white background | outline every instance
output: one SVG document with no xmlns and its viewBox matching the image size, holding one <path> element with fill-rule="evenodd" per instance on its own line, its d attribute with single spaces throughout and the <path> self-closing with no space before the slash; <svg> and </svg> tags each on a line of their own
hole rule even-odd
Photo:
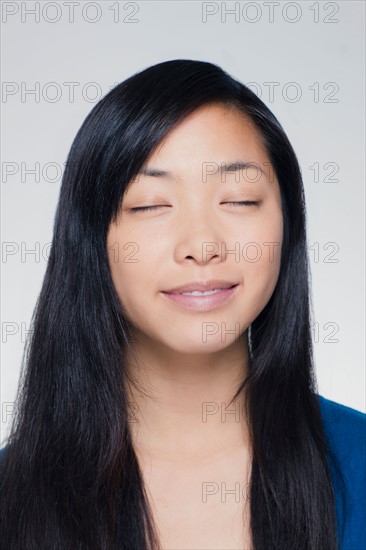
<svg viewBox="0 0 366 550">
<path fill-rule="evenodd" d="M 66 2 L 2 2 L 2 217 L 1 402 L 2 406 L 1 441 L 6 437 L 11 421 L 26 334 L 46 268 L 48 244 L 52 241 L 53 222 L 60 186 L 62 168 L 77 130 L 98 99 L 116 83 L 153 64 L 175 58 L 199 59 L 216 63 L 234 77 L 251 86 L 279 119 L 295 149 L 302 168 L 306 196 L 314 321 L 314 349 L 319 392 L 325 397 L 365 412 L 365 335 L 364 297 L 365 243 L 364 220 L 365 80 L 364 35 L 365 5 L 363 1 L 323 2 L 201 2 L 197 1 L 93 2 L 73 2 L 74 16 Z M 39 181 L 28 171 L 36 168 L 39 162 Z M 70 82 L 76 83 L 72 97 Z M 314 176 L 318 165 L 319 177 Z"/>
</svg>

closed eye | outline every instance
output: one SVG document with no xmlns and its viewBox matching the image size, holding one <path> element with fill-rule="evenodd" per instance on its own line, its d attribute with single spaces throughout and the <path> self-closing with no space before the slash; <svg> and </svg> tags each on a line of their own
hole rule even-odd
<svg viewBox="0 0 366 550">
<path fill-rule="evenodd" d="M 259 201 L 241 201 L 237 202 L 231 201 L 223 204 L 230 204 L 242 206 L 255 206 L 259 205 Z"/>
<path fill-rule="evenodd" d="M 155 205 L 151 206 L 137 207 L 131 208 L 132 213 L 133 212 L 144 211 L 153 210 L 157 209 L 163 206 L 164 205 Z"/>
<path fill-rule="evenodd" d="M 168 205 L 153 205 L 149 206 L 137 207 L 131 208 L 131 212 L 139 212 L 150 211 L 155 210 Z M 233 201 L 231 201 L 222 204 L 229 204 L 243 206 L 255 206 L 259 205 L 259 201 L 241 201 L 237 202 Z"/>
</svg>

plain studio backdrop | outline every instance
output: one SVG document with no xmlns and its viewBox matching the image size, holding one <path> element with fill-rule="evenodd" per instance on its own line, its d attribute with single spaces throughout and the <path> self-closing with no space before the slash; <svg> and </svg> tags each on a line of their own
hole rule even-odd
<svg viewBox="0 0 366 550">
<path fill-rule="evenodd" d="M 7 434 L 12 420 L 23 351 L 31 318 L 46 267 L 62 173 L 69 149 L 79 127 L 96 102 L 117 83 L 148 66 L 170 59 L 185 58 L 215 62 L 258 94 L 280 121 L 293 145 L 302 169 L 307 207 L 307 225 L 313 301 L 313 338 L 319 393 L 325 397 L 365 412 L 364 294 L 365 244 L 364 220 L 365 80 L 364 37 L 365 5 L 363 1 L 312 2 L 205 2 L 195 1 L 83 2 L 1 2 L 2 40 L 2 197 L 1 415 L 1 445 Z"/>
</svg>

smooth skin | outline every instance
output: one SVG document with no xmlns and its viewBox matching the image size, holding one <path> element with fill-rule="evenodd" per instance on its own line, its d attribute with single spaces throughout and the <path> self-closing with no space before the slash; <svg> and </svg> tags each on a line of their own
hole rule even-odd
<svg viewBox="0 0 366 550">
<path fill-rule="evenodd" d="M 137 383 L 125 382 L 133 412 L 130 422 L 134 445 L 152 506 L 162 548 L 171 550 L 194 549 L 248 549 L 252 547 L 249 525 L 249 505 L 245 495 L 250 476 L 251 446 L 242 395 L 227 409 L 225 407 L 246 375 L 248 352 L 247 329 L 269 301 L 278 280 L 283 233 L 280 189 L 258 131 L 251 121 L 234 108 L 215 103 L 198 108 L 176 127 L 148 158 L 143 168 L 165 171 L 168 175 L 140 175 L 132 181 L 123 198 L 119 219 L 109 227 L 107 243 L 113 282 L 135 335 L 135 347 L 138 359 L 126 356 Z M 206 281 L 210 279 L 223 279 L 240 283 L 233 298 L 209 311 L 190 311 L 168 300 L 161 292 L 194 281 Z M 242 161 L 254 163 L 253 168 L 221 173 L 218 168 Z M 143 212 L 130 209 L 149 205 L 161 205 L 159 209 Z M 259 201 L 257 206 L 228 204 L 231 201 Z"/>
</svg>

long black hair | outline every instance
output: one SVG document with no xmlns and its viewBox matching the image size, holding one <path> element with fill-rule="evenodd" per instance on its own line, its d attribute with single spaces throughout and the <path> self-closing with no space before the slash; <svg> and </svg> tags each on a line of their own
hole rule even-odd
<svg viewBox="0 0 366 550">
<path fill-rule="evenodd" d="M 126 348 L 134 350 L 129 325 L 111 278 L 106 242 L 107 230 L 118 214 L 125 191 L 153 150 L 184 118 L 200 106 L 214 102 L 235 107 L 258 129 L 280 186 L 284 230 L 279 279 L 270 301 L 249 328 L 249 373 L 236 392 L 245 391 L 253 448 L 250 493 L 251 531 L 255 550 L 337 550 L 336 508 L 314 372 L 311 330 L 305 203 L 301 172 L 296 155 L 280 123 L 266 106 L 250 89 L 213 63 L 182 59 L 155 64 L 118 84 L 94 106 L 77 133 L 68 156 L 55 217 L 52 244 L 44 280 L 31 321 L 31 334 L 25 346 L 16 412 L 4 458 L 0 486 L 2 543 L 5 550 L 157 550 L 159 541 L 129 429 L 129 409 L 124 382 L 127 371 Z"/>
</svg>

